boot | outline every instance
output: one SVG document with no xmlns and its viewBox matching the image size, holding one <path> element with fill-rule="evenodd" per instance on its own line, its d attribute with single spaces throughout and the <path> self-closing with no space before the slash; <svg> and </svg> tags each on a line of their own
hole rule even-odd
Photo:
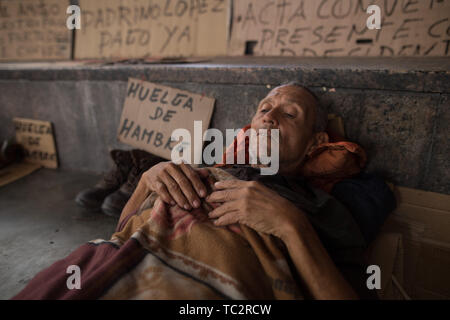
<svg viewBox="0 0 450 320">
<path fill-rule="evenodd" d="M 115 217 L 120 217 L 122 211 L 137 186 L 142 174 L 153 166 L 162 161 L 166 160 L 142 150 L 135 149 L 131 151 L 131 156 L 133 161 L 133 167 L 129 173 L 127 181 L 116 191 L 107 196 L 104 201 L 101 208 L 103 212 L 107 215 Z"/>
<path fill-rule="evenodd" d="M 116 150 L 112 150 L 110 153 L 111 158 L 113 159 L 114 165 L 112 169 L 108 173 L 104 175 L 103 179 L 97 183 L 94 187 L 82 191 L 77 195 L 75 200 L 78 205 L 90 211 L 100 211 L 102 203 L 107 196 L 120 188 L 120 187 L 126 180 L 132 168 L 133 164 L 130 151 Z"/>
</svg>

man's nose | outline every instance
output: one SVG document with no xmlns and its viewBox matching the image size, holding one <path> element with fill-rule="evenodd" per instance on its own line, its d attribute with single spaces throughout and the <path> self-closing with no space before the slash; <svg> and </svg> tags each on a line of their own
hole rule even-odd
<svg viewBox="0 0 450 320">
<path fill-rule="evenodd" d="M 263 121 L 264 124 L 270 124 L 271 127 L 278 127 L 277 112 L 275 109 L 271 109 L 270 111 L 264 114 Z"/>
</svg>

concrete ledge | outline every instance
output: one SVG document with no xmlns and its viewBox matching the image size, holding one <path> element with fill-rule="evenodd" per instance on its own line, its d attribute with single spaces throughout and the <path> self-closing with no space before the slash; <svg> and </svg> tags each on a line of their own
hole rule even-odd
<svg viewBox="0 0 450 320">
<path fill-rule="evenodd" d="M 450 93 L 450 60 L 446 58 L 335 58 L 331 59 L 317 58 L 290 58 L 239 57 L 235 58 L 218 58 L 200 61 L 196 63 L 152 64 L 143 64 L 137 65 L 127 64 L 103 65 L 99 62 L 90 63 L 73 61 L 65 62 L 6 63 L 0 65 L 0 80 L 60 81 L 126 81 L 130 77 L 144 78 L 148 81 L 182 83 L 186 82 L 224 84 L 249 84 L 254 85 L 277 84 L 293 78 L 312 87 L 334 87 L 358 89 L 392 90 L 428 92 Z"/>
<path fill-rule="evenodd" d="M 201 63 L 187 64 L 124 65 L 102 66 L 97 64 L 83 65 L 78 62 L 0 64 L 0 137 L 13 136 L 12 117 L 24 117 L 52 121 L 55 127 L 57 147 L 62 168 L 100 173 L 110 166 L 108 150 L 112 148 L 130 149 L 116 140 L 117 129 L 122 110 L 128 77 L 136 77 L 216 98 L 216 103 L 211 126 L 223 131 L 227 128 L 240 128 L 249 122 L 259 102 L 267 93 L 271 87 L 287 81 L 297 80 L 316 92 L 328 111 L 341 115 L 344 119 L 348 139 L 363 145 L 370 159 L 367 170 L 379 172 L 387 179 L 401 186 L 450 194 L 449 136 L 450 108 L 450 68 L 448 59 L 346 59 L 223 58 Z"/>
</svg>

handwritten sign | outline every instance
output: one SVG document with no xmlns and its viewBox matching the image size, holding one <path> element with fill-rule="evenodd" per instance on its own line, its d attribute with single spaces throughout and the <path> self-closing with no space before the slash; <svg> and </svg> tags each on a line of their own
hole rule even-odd
<svg viewBox="0 0 450 320">
<path fill-rule="evenodd" d="M 72 32 L 66 28 L 66 20 L 67 18 L 66 11 L 70 1 L 52 0 L 2 0 L 0 3 L 0 61 L 43 60 L 53 60 L 70 59 L 71 51 Z"/>
<path fill-rule="evenodd" d="M 77 30 L 75 41 L 75 59 L 98 58 L 123 58 L 199 56 L 225 55 L 227 48 L 230 9 L 229 0 L 155 0 L 151 1 L 141 0 L 128 1 L 112 0 L 80 0 L 80 6 L 82 11 L 81 30 Z"/>
<path fill-rule="evenodd" d="M 130 78 L 128 82 L 126 97 L 118 131 L 118 140 L 135 147 L 167 159 L 171 159 L 172 148 L 179 142 L 170 140 L 172 133 L 175 129 L 184 128 L 191 132 L 191 136 L 194 137 L 194 121 L 203 121 L 202 137 L 207 128 L 208 129 L 212 114 L 215 100 L 205 96 L 192 93 L 136 79 Z"/>
<path fill-rule="evenodd" d="M 22 145 L 25 151 L 25 161 L 38 164 L 48 168 L 58 168 L 58 160 L 56 151 L 52 125 L 50 122 L 30 119 L 14 118 L 13 120 L 15 127 L 17 142 Z"/>
<path fill-rule="evenodd" d="M 317 56 L 321 57 L 336 56 L 448 56 L 450 47 L 450 1 L 432 0 L 288 0 L 240 0 L 234 2 L 233 26 L 229 50 L 230 55 L 240 55 L 244 54 L 286 56 Z M 370 16 L 366 11 L 369 5 L 378 5 L 381 10 L 381 29 L 368 30 L 366 21 Z"/>
</svg>

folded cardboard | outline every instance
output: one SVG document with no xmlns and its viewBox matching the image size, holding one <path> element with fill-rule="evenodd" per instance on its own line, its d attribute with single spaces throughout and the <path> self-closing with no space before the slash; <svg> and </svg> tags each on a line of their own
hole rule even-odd
<svg viewBox="0 0 450 320">
<path fill-rule="evenodd" d="M 398 206 L 394 213 L 389 217 L 383 228 L 383 232 L 397 233 L 402 235 L 404 262 L 403 273 L 404 277 L 403 285 L 409 296 L 413 299 L 450 299 L 450 195 L 440 194 L 401 187 L 395 187 L 395 193 L 398 200 Z"/>
<path fill-rule="evenodd" d="M 20 163 L 14 163 L 7 166 L 1 169 L 0 170 L 0 187 L 4 186 L 26 176 L 30 174 L 41 167 L 41 164 L 22 162 Z"/>
</svg>

